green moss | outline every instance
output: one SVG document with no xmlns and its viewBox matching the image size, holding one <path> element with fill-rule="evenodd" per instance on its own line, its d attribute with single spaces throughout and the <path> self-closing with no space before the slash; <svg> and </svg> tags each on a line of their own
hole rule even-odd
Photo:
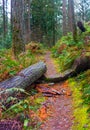
<svg viewBox="0 0 90 130">
<path fill-rule="evenodd" d="M 79 49 L 78 51 L 77 47 L 73 46 L 73 47 L 68 48 L 64 50 L 63 50 L 61 54 L 58 54 L 58 57 L 56 56 L 57 54 L 56 52 L 55 54 L 54 58 L 55 57 L 57 62 L 59 66 L 60 72 L 64 71 L 72 67 L 72 65 L 75 59 L 80 56 L 81 50 Z M 77 50 L 75 50 L 76 47 Z"/>
<path fill-rule="evenodd" d="M 88 111 L 87 113 L 88 107 L 88 105 L 84 104 L 83 103 L 84 99 L 83 101 L 82 96 L 83 95 L 81 89 L 82 91 L 82 82 L 77 82 L 74 78 L 72 79 L 67 80 L 69 81 L 69 85 L 73 93 L 72 98 L 73 96 L 73 103 L 72 101 L 73 109 L 74 123 L 72 127 L 72 130 L 89 130 L 90 128 L 90 121 L 88 117 Z"/>
<path fill-rule="evenodd" d="M 35 99 L 34 102 L 34 103 L 39 105 L 45 101 L 45 98 L 43 97 L 39 97 Z"/>
</svg>

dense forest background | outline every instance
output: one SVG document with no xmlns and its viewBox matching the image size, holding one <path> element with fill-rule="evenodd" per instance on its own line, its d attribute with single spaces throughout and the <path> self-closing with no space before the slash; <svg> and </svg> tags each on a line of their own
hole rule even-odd
<svg viewBox="0 0 90 130">
<path fill-rule="evenodd" d="M 0 48 L 10 48 L 13 42 L 13 46 L 17 46 L 15 45 L 16 39 L 13 37 L 17 37 L 17 39 L 20 45 L 19 39 L 21 42 L 20 49 L 23 50 L 24 50 L 24 44 L 28 43 L 32 41 L 33 41 L 48 45 L 49 46 L 55 45 L 55 44 L 60 37 L 67 34 L 67 33 L 72 32 L 76 30 L 76 27 L 75 27 L 78 21 L 82 21 L 84 23 L 90 20 L 90 1 L 88 0 L 78 0 L 80 1 L 74 0 L 49 0 L 19 0 L 21 1 L 15 0 L 0 0 Z M 10 10 L 11 8 L 11 12 Z"/>
</svg>

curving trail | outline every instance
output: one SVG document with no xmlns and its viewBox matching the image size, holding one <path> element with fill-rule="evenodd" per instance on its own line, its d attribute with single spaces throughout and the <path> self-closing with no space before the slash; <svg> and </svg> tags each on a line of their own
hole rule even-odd
<svg viewBox="0 0 90 130">
<path fill-rule="evenodd" d="M 47 113 L 49 113 L 48 119 L 47 117 L 43 122 L 43 123 L 40 128 L 40 130 L 71 130 L 71 127 L 73 123 L 72 108 L 72 98 L 71 93 L 68 86 L 68 82 L 66 81 L 67 82 L 58 83 L 51 86 L 52 87 L 59 91 L 62 91 L 66 94 L 56 96 L 54 97 L 48 97 L 48 98 L 45 103 L 44 105 L 47 106 Z M 45 61 L 47 65 L 47 70 L 48 68 L 46 75 L 49 76 L 56 74 L 57 74 L 57 71 L 53 62 L 53 60 L 50 55 L 50 52 L 47 52 L 45 57 Z"/>
</svg>

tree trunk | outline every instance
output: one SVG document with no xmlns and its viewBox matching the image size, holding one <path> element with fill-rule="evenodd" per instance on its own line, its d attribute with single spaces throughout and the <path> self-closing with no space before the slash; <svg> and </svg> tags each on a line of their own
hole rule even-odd
<svg viewBox="0 0 90 130">
<path fill-rule="evenodd" d="M 28 0 L 28 31 L 27 29 L 28 33 L 28 42 L 30 42 L 31 38 L 31 34 L 30 30 L 31 32 L 30 25 L 30 0 Z"/>
<path fill-rule="evenodd" d="M 65 36 L 67 33 L 67 24 L 66 26 L 67 23 L 66 18 L 67 18 L 66 5 L 66 0 L 63 0 L 63 5 L 62 9 L 63 13 L 63 35 Z"/>
<path fill-rule="evenodd" d="M 46 66 L 44 62 L 40 62 L 38 63 L 33 65 L 21 71 L 18 75 L 6 80 L 1 82 L 0 84 L 0 88 L 3 89 L 7 89 L 16 87 L 17 88 L 21 88 L 26 89 L 24 88 L 30 87 L 30 85 L 40 78 L 46 71 Z"/>
<path fill-rule="evenodd" d="M 5 24 L 6 19 L 5 14 L 5 0 L 3 0 L 3 34 L 5 39 L 6 33 L 6 22 Z"/>
<path fill-rule="evenodd" d="M 77 30 L 75 21 L 74 8 L 74 1 L 72 0 L 68 0 L 68 19 L 69 31 L 72 32 L 73 36 L 73 39 L 76 43 L 77 39 Z"/>
<path fill-rule="evenodd" d="M 55 22 L 55 5 L 53 0 L 52 3 L 52 9 L 53 7 L 52 16 L 52 46 L 55 45 L 55 37 L 56 33 L 55 28 L 56 23 Z"/>
<path fill-rule="evenodd" d="M 18 54 L 25 51 L 25 47 L 23 33 L 23 23 L 24 19 L 23 8 L 23 4 L 22 0 L 17 1 L 19 0 L 13 0 L 12 5 L 12 22 L 13 24 L 12 29 L 13 39 L 13 43 L 12 50 L 15 57 L 17 58 Z"/>
<path fill-rule="evenodd" d="M 25 13 L 24 17 L 25 25 L 25 29 L 24 34 L 25 32 L 24 36 L 25 34 L 25 43 L 29 43 L 31 40 L 31 34 L 30 21 L 30 15 L 31 11 L 30 13 L 30 7 L 31 1 L 29 0 L 25 0 L 27 1 L 23 0 L 24 2 L 24 15 Z"/>
<path fill-rule="evenodd" d="M 71 0 L 68 0 L 68 32 L 72 32 L 72 15 L 71 4 Z"/>
<path fill-rule="evenodd" d="M 45 80 L 48 82 L 60 82 L 65 80 L 69 78 L 70 77 L 75 76 L 81 72 L 85 71 L 89 69 L 90 69 L 90 56 L 82 56 L 76 59 L 75 60 L 73 64 L 71 69 L 69 69 L 62 73 L 58 75 L 55 75 L 51 77 L 45 77 Z"/>
</svg>

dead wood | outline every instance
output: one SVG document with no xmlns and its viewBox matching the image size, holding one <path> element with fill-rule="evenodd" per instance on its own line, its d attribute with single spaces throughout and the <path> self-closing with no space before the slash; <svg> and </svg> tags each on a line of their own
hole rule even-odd
<svg viewBox="0 0 90 130">
<path fill-rule="evenodd" d="M 48 86 L 49 85 L 45 86 L 44 84 L 40 84 L 42 85 L 37 85 L 36 90 L 41 93 L 43 94 L 43 96 L 51 97 L 57 95 L 62 95 L 63 93 L 58 91 L 58 90 L 55 89 Z"/>
<path fill-rule="evenodd" d="M 13 77 L 1 82 L 0 85 L 0 89 L 7 89 L 17 87 L 15 88 L 20 88 L 24 89 L 28 87 L 30 88 L 31 86 L 30 85 L 40 78 L 46 71 L 46 66 L 44 62 L 38 62 L 40 63 L 35 63 L 37 64 L 32 65 L 27 68 L 23 70 L 17 75 Z"/>
<path fill-rule="evenodd" d="M 71 68 L 72 69 L 69 69 L 62 73 L 58 75 L 54 75 L 51 77 L 45 77 L 45 80 L 48 82 L 58 82 L 63 81 L 69 78 L 70 77 L 75 76 L 81 72 L 85 71 L 89 69 L 90 69 L 90 56 L 81 56 L 76 59 L 75 60 Z"/>
</svg>

